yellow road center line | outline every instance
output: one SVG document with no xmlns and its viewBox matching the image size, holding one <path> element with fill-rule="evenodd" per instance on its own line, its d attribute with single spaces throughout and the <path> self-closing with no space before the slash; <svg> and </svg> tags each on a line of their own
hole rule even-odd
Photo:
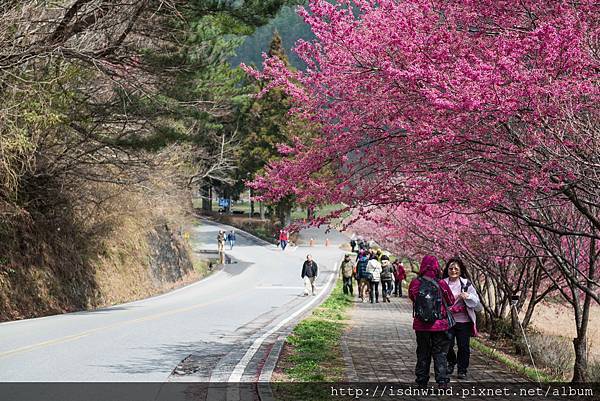
<svg viewBox="0 0 600 401">
<path fill-rule="evenodd" d="M 131 324 L 159 319 L 163 317 L 201 308 L 224 300 L 231 297 L 239 295 L 242 293 L 250 291 L 252 288 L 239 291 L 235 294 L 232 294 L 213 301 L 180 308 L 134 319 L 122 322 L 115 323 L 86 331 L 78 334 L 66 336 L 61 338 L 46 341 L 6 351 L 0 353 L 0 358 L 20 353 L 28 352 L 37 349 L 49 346 L 76 340 L 97 332 Z"/>
</svg>

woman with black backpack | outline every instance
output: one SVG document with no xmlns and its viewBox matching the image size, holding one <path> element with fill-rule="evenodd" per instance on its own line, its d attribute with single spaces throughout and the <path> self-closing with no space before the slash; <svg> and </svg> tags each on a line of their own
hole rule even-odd
<svg viewBox="0 0 600 401">
<path fill-rule="evenodd" d="M 409 296 L 413 304 L 413 327 L 415 331 L 417 342 L 417 361 L 415 371 L 417 385 L 425 387 L 428 383 L 430 367 L 432 357 L 434 362 L 435 379 L 440 388 L 447 388 L 449 380 L 447 370 L 447 357 L 449 345 L 448 331 L 449 327 L 449 319 L 447 311 L 447 305 L 454 305 L 455 299 L 447 283 L 440 279 L 440 268 L 437 260 L 434 256 L 427 255 L 422 259 L 418 276 L 412 280 L 409 286 Z"/>
<path fill-rule="evenodd" d="M 456 365 L 458 369 L 457 379 L 466 379 L 470 356 L 470 336 L 477 336 L 476 319 L 475 312 L 481 310 L 482 306 L 478 295 L 469 278 L 464 264 L 460 258 L 452 258 L 447 262 L 442 276 L 452 292 L 456 300 L 450 309 L 456 322 L 454 326 L 448 331 L 450 342 L 447 356 L 448 364 L 448 375 L 452 374 Z M 458 350 L 455 354 L 454 347 L 455 341 L 458 346 Z"/>
</svg>

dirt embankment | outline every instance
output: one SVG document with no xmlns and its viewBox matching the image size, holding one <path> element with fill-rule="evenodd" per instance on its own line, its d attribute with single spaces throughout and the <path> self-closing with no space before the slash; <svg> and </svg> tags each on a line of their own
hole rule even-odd
<svg viewBox="0 0 600 401">
<path fill-rule="evenodd" d="M 86 254 L 74 241 L 65 243 L 59 250 L 42 241 L 31 254 L 22 256 L 19 263 L 15 261 L 0 266 L 0 321 L 6 321 L 96 308 L 143 298 L 167 291 L 172 288 L 200 278 L 194 268 L 184 241 L 176 230 L 172 230 L 165 221 L 133 234 L 128 230 L 121 230 L 103 242 L 95 255 Z"/>
<path fill-rule="evenodd" d="M 37 206 L 20 220 L 0 221 L 0 322 L 96 308 L 148 297 L 197 279 L 201 274 L 194 269 L 201 263 L 193 263 L 185 238 L 192 211 L 189 192 L 164 179 L 148 182 L 147 189 L 125 190 L 121 187 L 98 184 L 87 190 L 103 201 L 97 205 L 92 203 L 84 204 L 64 201 L 64 208 Z"/>
</svg>

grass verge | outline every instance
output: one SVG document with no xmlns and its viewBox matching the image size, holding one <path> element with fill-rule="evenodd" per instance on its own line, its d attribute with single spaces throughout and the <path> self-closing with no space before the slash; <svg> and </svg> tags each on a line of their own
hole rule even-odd
<svg viewBox="0 0 600 401">
<path fill-rule="evenodd" d="M 347 310 L 352 304 L 352 298 L 343 294 L 342 287 L 342 281 L 338 280 L 334 289 L 326 301 L 313 311 L 311 315 L 300 322 L 286 341 L 284 347 L 286 351 L 282 355 L 278 363 L 281 374 L 281 381 L 306 382 L 340 381 L 344 379 L 344 370 L 345 366 L 341 352 L 341 338 L 346 324 Z"/>
<path fill-rule="evenodd" d="M 562 380 L 560 378 L 549 375 L 538 369 L 537 371 L 531 367 L 527 366 L 510 356 L 504 353 L 490 347 L 478 339 L 472 338 L 471 341 L 471 347 L 481 352 L 489 357 L 498 361 L 505 365 L 510 369 L 525 376 L 533 381 L 537 382 L 538 380 L 543 383 L 557 382 Z"/>
</svg>

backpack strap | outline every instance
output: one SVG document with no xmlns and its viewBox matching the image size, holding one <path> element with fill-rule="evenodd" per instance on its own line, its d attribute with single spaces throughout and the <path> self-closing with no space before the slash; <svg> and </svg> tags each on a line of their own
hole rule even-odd
<svg viewBox="0 0 600 401">
<path fill-rule="evenodd" d="M 417 279 L 420 283 L 419 286 L 420 286 L 422 282 L 426 280 L 427 279 L 423 276 L 418 276 Z M 416 302 L 413 302 L 413 318 L 417 317 L 416 316 Z"/>
<path fill-rule="evenodd" d="M 443 292 L 439 286 L 438 282 L 434 279 L 428 277 L 422 276 L 423 279 L 432 283 L 437 289 L 440 295 L 442 302 L 446 308 L 448 310 L 446 302 L 444 297 L 444 293 Z"/>
<path fill-rule="evenodd" d="M 444 294 L 439 285 L 437 281 L 428 277 L 423 276 L 424 279 L 431 282 L 438 290 L 443 304 L 445 308 L 448 322 L 449 324 L 449 328 L 451 328 L 454 324 L 454 319 L 445 299 Z"/>
</svg>

